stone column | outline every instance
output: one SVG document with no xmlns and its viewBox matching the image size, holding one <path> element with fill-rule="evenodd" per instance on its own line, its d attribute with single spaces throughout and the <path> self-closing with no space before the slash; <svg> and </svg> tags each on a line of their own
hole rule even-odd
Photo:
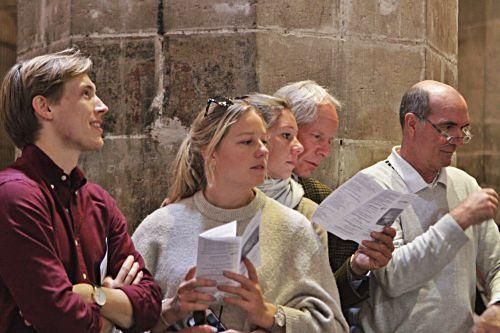
<svg viewBox="0 0 500 333">
<path fill-rule="evenodd" d="M 500 39 L 500 2 L 493 0 L 478 1 L 468 0 L 459 0 L 459 60 L 458 64 L 459 76 L 459 89 L 467 100 L 470 114 L 474 139 L 458 154 L 458 165 L 476 178 L 481 186 L 494 188 L 500 191 L 500 100 Z M 497 221 L 500 221 L 500 211 L 497 216 Z"/>
<path fill-rule="evenodd" d="M 0 30 L 0 80 L 2 80 L 6 72 L 15 64 L 16 60 L 16 0 L 0 0 L 0 20 L 2 28 Z M 0 124 L 0 169 L 1 169 L 13 162 L 15 149 L 12 142 L 6 133 L 2 124 Z"/>
<path fill-rule="evenodd" d="M 167 169 L 194 116 L 205 104 L 207 97 L 217 95 L 237 96 L 248 92 L 259 91 L 271 94 L 283 84 L 297 80 L 312 79 L 329 88 L 344 104 L 340 112 L 340 130 L 332 148 L 332 155 L 316 173 L 317 177 L 332 186 L 342 183 L 360 169 L 386 157 L 392 145 L 401 141 L 397 110 L 402 93 L 414 83 L 426 77 L 457 84 L 457 0 L 275 0 L 271 1 L 235 0 L 159 0 L 102 2 L 98 0 L 48 1 L 19 0 L 20 36 L 19 55 L 23 57 L 76 45 L 92 55 L 95 63 L 98 92 L 110 107 L 105 148 L 101 152 L 88 154 L 83 159 L 83 165 L 89 176 L 112 192 L 133 227 L 159 204 L 167 193 Z"/>
</svg>

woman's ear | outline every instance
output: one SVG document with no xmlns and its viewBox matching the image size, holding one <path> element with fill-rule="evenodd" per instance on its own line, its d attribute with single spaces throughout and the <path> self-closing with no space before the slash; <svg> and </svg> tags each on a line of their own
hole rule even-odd
<svg viewBox="0 0 500 333">
<path fill-rule="evenodd" d="M 52 120 L 53 118 L 53 114 L 50 108 L 49 109 L 49 104 L 47 98 L 43 96 L 39 95 L 36 95 L 32 100 L 32 106 L 34 110 L 36 116 L 41 118 L 45 120 Z"/>
</svg>

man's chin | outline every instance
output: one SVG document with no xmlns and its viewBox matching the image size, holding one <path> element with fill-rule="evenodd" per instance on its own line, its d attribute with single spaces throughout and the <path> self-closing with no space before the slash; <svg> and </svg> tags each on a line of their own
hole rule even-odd
<svg viewBox="0 0 500 333">
<path fill-rule="evenodd" d="M 309 178 L 312 174 L 314 171 L 314 169 L 307 168 L 301 167 L 296 167 L 293 171 L 294 174 L 300 177 L 305 178 Z"/>
</svg>

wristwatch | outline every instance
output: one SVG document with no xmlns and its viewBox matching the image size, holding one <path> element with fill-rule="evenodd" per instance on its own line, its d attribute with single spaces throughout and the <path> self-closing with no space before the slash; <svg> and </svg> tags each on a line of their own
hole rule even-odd
<svg viewBox="0 0 500 333">
<path fill-rule="evenodd" d="M 95 303 L 100 307 L 104 306 L 106 302 L 106 295 L 100 286 L 94 286 L 94 291 L 93 289 L 92 297 Z"/>
<path fill-rule="evenodd" d="M 284 328 L 286 324 L 286 315 L 282 306 L 279 305 L 278 304 L 276 313 L 274 315 L 274 322 L 271 328 L 271 332 L 272 331 Z"/>
</svg>

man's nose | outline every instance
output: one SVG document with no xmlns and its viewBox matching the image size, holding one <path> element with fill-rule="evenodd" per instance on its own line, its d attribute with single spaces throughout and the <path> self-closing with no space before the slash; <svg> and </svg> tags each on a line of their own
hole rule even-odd
<svg viewBox="0 0 500 333">
<path fill-rule="evenodd" d="M 295 138 L 292 144 L 292 154 L 296 155 L 300 155 L 304 150 L 304 148 L 303 146 L 297 138 Z"/>
<path fill-rule="evenodd" d="M 95 110 L 100 113 L 107 113 L 109 110 L 106 104 L 97 96 L 95 97 L 96 99 Z"/>
</svg>

